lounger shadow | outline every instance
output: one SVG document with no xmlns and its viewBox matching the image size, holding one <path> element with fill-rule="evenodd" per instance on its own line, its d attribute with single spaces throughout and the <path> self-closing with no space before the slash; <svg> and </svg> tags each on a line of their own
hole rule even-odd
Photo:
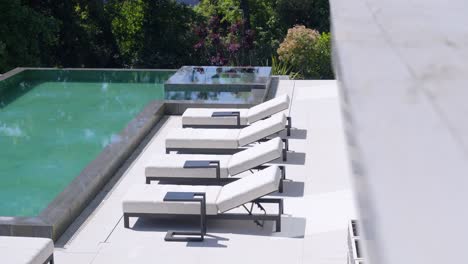
<svg viewBox="0 0 468 264">
<path fill-rule="evenodd" d="M 294 217 L 285 215 L 287 216 L 282 216 L 282 227 L 280 232 L 275 232 L 275 224 L 272 222 L 265 222 L 263 227 L 259 227 L 258 225 L 251 221 L 225 220 L 207 220 L 207 228 L 210 232 L 205 236 L 217 237 L 218 242 L 223 241 L 230 241 L 222 235 L 225 234 L 253 235 L 258 236 L 270 236 L 286 238 L 303 238 L 305 234 L 306 223 L 306 219 L 302 217 Z M 159 217 L 155 218 L 139 218 L 131 228 L 133 230 L 137 232 L 165 232 L 168 230 L 176 229 L 186 231 L 195 230 L 198 226 L 198 217 L 181 218 L 179 217 L 176 218 L 169 216 L 164 218 Z M 192 244 L 203 247 L 205 241 Z M 209 241 L 207 247 L 214 242 L 213 241 Z"/>
<path fill-rule="evenodd" d="M 286 161 L 282 161 L 279 159 L 277 159 L 271 162 L 271 163 L 276 164 L 283 164 L 300 165 L 304 165 L 306 160 L 306 153 L 300 152 L 289 152 L 288 155 L 288 160 Z"/>
<path fill-rule="evenodd" d="M 283 186 L 283 191 L 284 192 L 275 194 L 275 196 L 282 197 L 302 197 L 304 196 L 304 192 L 305 186 L 304 182 L 292 181 L 284 181 Z"/>
<path fill-rule="evenodd" d="M 292 139 L 307 139 L 307 132 L 309 132 L 305 129 L 295 129 L 293 128 L 289 137 L 287 138 Z"/>
</svg>

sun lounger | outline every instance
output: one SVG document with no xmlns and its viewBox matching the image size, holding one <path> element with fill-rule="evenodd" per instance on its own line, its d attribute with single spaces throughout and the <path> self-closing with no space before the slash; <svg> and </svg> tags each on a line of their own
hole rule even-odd
<svg viewBox="0 0 468 264">
<path fill-rule="evenodd" d="M 180 128 L 172 129 L 166 138 L 166 153 L 173 151 L 185 151 L 199 153 L 205 153 L 215 150 L 228 154 L 242 150 L 239 148 L 258 141 L 263 141 L 269 137 L 271 137 L 285 129 L 286 117 L 284 114 L 280 113 L 264 120 L 259 121 L 250 126 L 240 129 L 206 129 Z M 283 139 L 285 145 L 285 149 L 288 150 L 288 139 Z M 286 154 L 282 159 L 286 161 Z"/>
<path fill-rule="evenodd" d="M 222 108 L 189 108 L 182 114 L 182 123 L 183 127 L 206 128 L 238 128 L 247 126 L 285 110 L 289 107 L 290 100 L 289 96 L 285 94 L 277 97 L 248 109 Z M 288 136 L 290 135 L 291 121 L 290 117 L 288 117 L 288 130 Z"/>
<path fill-rule="evenodd" d="M 0 253 L 1 263 L 28 264 L 48 264 L 46 263 L 54 264 L 54 255 L 53 257 L 54 248 L 53 241 L 47 238 L 29 237 L 0 236 Z"/>
<path fill-rule="evenodd" d="M 267 168 L 265 164 L 281 157 L 285 151 L 283 144 L 280 138 L 276 137 L 264 143 L 256 144 L 252 147 L 236 153 L 233 155 L 207 155 L 185 154 L 176 154 L 156 155 L 152 156 L 150 162 L 145 169 L 146 183 L 148 184 L 152 181 L 157 180 L 172 183 L 190 183 L 203 184 L 214 183 L 223 184 L 240 178 L 232 177 L 248 170 L 257 170 Z M 279 166 L 282 172 L 283 181 L 285 177 L 285 166 Z M 280 192 L 282 192 L 282 183 L 280 186 Z"/>
<path fill-rule="evenodd" d="M 263 224 L 259 221 L 274 221 L 276 225 L 276 231 L 281 232 L 281 216 L 283 212 L 283 200 L 278 198 L 261 198 L 278 190 L 281 177 L 280 169 L 276 166 L 272 166 L 258 172 L 222 186 L 160 185 L 150 185 L 146 184 L 136 185 L 124 196 L 122 205 L 124 214 L 124 227 L 129 228 L 129 217 L 200 217 L 200 232 L 185 232 L 169 231 L 166 236 L 166 241 L 198 241 L 203 240 L 206 230 L 206 219 L 252 220 L 259 224 Z M 268 214 L 262 205 L 268 203 L 277 204 L 278 208 L 277 212 L 273 214 Z M 246 209 L 246 213 L 231 212 L 231 210 L 241 206 Z M 255 213 L 252 209 L 253 205 L 257 205 L 264 213 Z M 251 204 L 250 210 L 246 205 Z M 178 237 L 182 235 L 190 237 Z"/>
</svg>

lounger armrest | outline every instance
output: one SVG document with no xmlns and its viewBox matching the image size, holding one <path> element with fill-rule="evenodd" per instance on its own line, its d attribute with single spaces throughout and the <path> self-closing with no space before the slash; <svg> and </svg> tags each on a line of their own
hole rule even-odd
<svg viewBox="0 0 468 264">
<path fill-rule="evenodd" d="M 237 126 L 240 127 L 240 111 L 217 111 L 212 113 L 212 117 L 237 117 Z"/>
<path fill-rule="evenodd" d="M 185 162 L 183 168 L 186 169 L 206 168 L 212 168 L 216 169 L 216 179 L 220 180 L 220 161 L 218 160 L 188 160 L 186 161 Z"/>
<path fill-rule="evenodd" d="M 197 202 L 204 201 L 207 195 L 203 192 L 167 192 L 163 199 L 163 201 L 168 202 Z"/>
</svg>

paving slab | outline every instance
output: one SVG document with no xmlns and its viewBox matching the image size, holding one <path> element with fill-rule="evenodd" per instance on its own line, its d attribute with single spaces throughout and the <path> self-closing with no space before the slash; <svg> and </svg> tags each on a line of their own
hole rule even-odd
<svg viewBox="0 0 468 264">
<path fill-rule="evenodd" d="M 208 221 L 208 236 L 203 243 L 170 243 L 163 240 L 168 229 L 194 230 L 198 224 L 190 220 L 163 220 L 130 218 L 130 230 L 123 227 L 121 205 L 123 196 L 132 185 L 144 183 L 144 167 L 154 161 L 154 154 L 165 154 L 164 139 L 172 128 L 181 126 L 181 116 L 166 116 L 159 129 L 113 187 L 108 189 L 105 197 L 68 241 L 59 249 L 59 258 L 64 261 L 79 256 L 83 263 L 180 263 L 184 262 L 199 263 L 278 263 L 344 263 L 346 259 L 346 241 L 347 221 L 356 216 L 349 178 L 350 174 L 338 96 L 337 83 L 333 81 L 305 81 L 281 80 L 276 94 L 289 94 L 292 99 L 291 107 L 286 112 L 293 117 L 293 128 L 290 143 L 291 152 L 288 161 L 284 163 L 278 159 L 272 163 L 286 164 L 288 177 L 291 181 L 285 183 L 284 194 L 275 193 L 270 196 L 283 198 L 285 203 L 285 214 L 282 218 L 282 232 L 275 233 L 273 223 L 266 223 L 262 228 L 249 221 Z"/>
</svg>

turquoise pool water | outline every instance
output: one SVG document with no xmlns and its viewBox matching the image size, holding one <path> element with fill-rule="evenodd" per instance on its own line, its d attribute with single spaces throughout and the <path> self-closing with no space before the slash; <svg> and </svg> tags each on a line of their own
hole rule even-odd
<svg viewBox="0 0 468 264">
<path fill-rule="evenodd" d="M 174 72 L 138 71 L 91 71 L 29 70 L 0 82 L 0 216 L 34 216 L 39 214 L 110 142 L 119 140 L 119 132 L 152 100 L 165 98 L 163 84 Z"/>
</svg>

